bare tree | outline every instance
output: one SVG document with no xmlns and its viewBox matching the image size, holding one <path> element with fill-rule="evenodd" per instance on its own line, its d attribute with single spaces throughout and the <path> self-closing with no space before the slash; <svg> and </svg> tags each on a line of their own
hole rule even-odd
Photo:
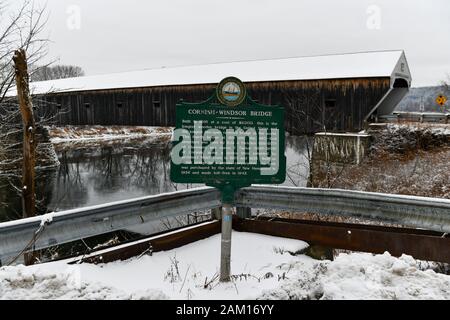
<svg viewBox="0 0 450 320">
<path fill-rule="evenodd" d="M 35 132 L 36 128 L 29 88 L 29 78 L 27 60 L 24 49 L 15 51 L 14 57 L 15 73 L 17 93 L 23 128 L 23 161 L 22 170 L 22 199 L 23 217 L 30 217 L 35 215 L 35 196 L 34 169 L 36 160 L 35 157 L 35 151 L 36 145 Z"/>
<path fill-rule="evenodd" d="M 14 83 L 14 69 L 12 63 L 12 58 L 16 50 L 23 49 L 27 54 L 29 65 L 34 65 L 47 54 L 47 39 L 41 37 L 45 25 L 48 19 L 46 13 L 45 7 L 36 7 L 33 1 L 28 0 L 24 2 L 14 15 L 9 12 L 8 3 L 4 0 L 0 0 L 0 20 L 2 23 L 0 26 L 0 106 L 3 102 Z"/>
<path fill-rule="evenodd" d="M 35 120 L 33 115 L 30 95 L 27 87 L 28 79 L 27 67 L 36 63 L 47 53 L 46 46 L 47 40 L 41 37 L 47 19 L 45 7 L 36 7 L 32 1 L 24 1 L 17 11 L 12 12 L 8 2 L 0 0 L 0 130 L 0 170 L 9 170 L 8 174 L 2 174 L 3 178 L 2 187 L 9 187 L 16 191 L 18 197 L 22 198 L 22 210 L 24 216 L 34 215 L 35 209 L 35 194 L 33 186 L 34 160 L 33 156 L 36 143 L 34 136 L 36 128 Z M 22 176 L 27 182 L 20 187 L 20 174 L 17 170 L 13 171 L 11 169 L 20 169 L 21 163 L 30 169 Z M 21 150 L 22 141 L 28 141 L 24 149 L 27 156 L 24 160 Z M 23 90 L 14 90 L 15 80 Z M 27 263 L 31 263 L 32 254 L 25 257 Z M 25 51 L 27 56 L 27 62 L 25 58 Z M 15 61 L 17 69 L 13 66 Z"/>
<path fill-rule="evenodd" d="M 10 169 L 15 167 L 19 167 L 20 157 L 10 157 L 21 144 L 21 115 L 18 103 L 16 90 L 14 90 L 15 78 L 15 71 L 12 59 L 16 50 L 22 50 L 27 53 L 28 65 L 36 64 L 47 52 L 47 40 L 41 37 L 47 19 L 45 7 L 36 7 L 32 1 L 25 1 L 16 12 L 11 13 L 5 0 L 0 0 L 0 38 L 0 147 L 0 169 Z"/>
<path fill-rule="evenodd" d="M 12 58 L 16 50 L 23 50 L 27 52 L 28 64 L 33 64 L 40 60 L 47 52 L 46 48 L 47 40 L 41 37 L 47 19 L 45 7 L 36 7 L 32 1 L 25 1 L 18 10 L 12 13 L 8 4 L 5 0 L 0 0 L 0 48 L 0 157 L 0 170 L 9 170 L 15 168 L 20 168 L 21 157 L 20 153 L 16 155 L 21 145 L 21 115 L 16 95 L 18 94 L 13 88 L 15 81 L 15 72 Z"/>
<path fill-rule="evenodd" d="M 441 85 L 445 90 L 445 91 L 449 92 L 450 90 L 450 73 L 447 73 L 446 77 L 447 78 L 441 81 Z"/>
<path fill-rule="evenodd" d="M 22 210 L 24 218 L 34 216 L 36 204 L 35 197 L 35 165 L 36 159 L 35 152 L 36 144 L 35 133 L 36 129 L 32 103 L 29 88 L 29 77 L 27 60 L 25 50 L 22 49 L 15 51 L 13 59 L 15 68 L 15 74 L 17 93 L 22 121 L 23 127 L 23 143 L 22 188 Z M 33 264 L 34 260 L 33 254 L 25 254 L 25 265 Z"/>
<path fill-rule="evenodd" d="M 0 0 L 0 130 L 0 170 L 9 170 L 8 174 L 2 173 L 2 183 L 0 188 L 8 190 L 15 190 L 17 198 L 22 199 L 22 216 L 34 215 L 36 205 L 33 178 L 34 168 L 33 155 L 36 142 L 34 135 L 36 127 L 33 115 L 30 96 L 26 89 L 28 76 L 27 67 L 37 62 L 47 53 L 46 48 L 47 40 L 41 37 L 47 19 L 45 7 L 36 7 L 32 1 L 24 1 L 16 11 L 12 12 L 8 2 Z M 21 175 L 19 171 L 10 169 L 20 169 L 20 163 L 29 168 L 22 177 L 27 180 L 21 185 Z M 23 89 L 19 97 L 14 87 L 16 77 Z M 25 263 L 30 265 L 34 260 L 34 254 L 25 254 Z M 24 159 L 21 146 L 26 139 L 29 143 L 24 148 L 28 156 Z M 21 58 L 25 58 L 25 52 L 27 52 L 28 64 Z M 27 108 L 19 108 L 19 99 L 24 107 L 27 104 Z M 10 195 L 7 208 L 13 199 Z M 13 58 L 16 62 L 17 70 L 15 69 Z M 16 72 L 19 68 L 22 72 Z M 24 120 L 25 127 L 21 120 Z"/>
<path fill-rule="evenodd" d="M 337 120 L 343 116 L 341 112 L 335 107 L 327 106 L 322 96 L 320 89 L 316 88 L 306 92 L 299 90 L 292 91 L 288 90 L 283 92 L 286 100 L 285 104 L 291 119 L 297 125 L 293 126 L 298 130 L 293 134 L 322 131 L 326 134 L 339 128 Z M 296 166 L 307 166 L 308 177 L 300 177 L 307 180 L 307 186 L 312 187 L 321 187 L 332 188 L 340 174 L 342 174 L 343 169 L 335 172 L 330 156 L 331 152 L 331 147 L 330 143 L 326 143 L 324 152 L 326 159 L 323 161 L 325 177 L 322 179 L 315 179 L 313 170 L 316 159 L 313 159 L 314 139 L 310 138 L 304 138 L 305 147 L 305 151 L 302 156 L 306 158 L 306 161 L 300 161 L 287 169 L 287 178 L 296 186 L 295 178 L 290 175 L 297 171 L 301 172 L 305 170 L 297 170 Z M 304 128 L 303 132 L 298 128 Z"/>
<path fill-rule="evenodd" d="M 76 77 L 84 76 L 85 74 L 82 68 L 78 66 L 68 65 L 55 65 L 51 66 L 44 66 L 36 67 L 31 73 L 31 81 L 44 81 L 48 80 L 69 78 Z"/>
</svg>

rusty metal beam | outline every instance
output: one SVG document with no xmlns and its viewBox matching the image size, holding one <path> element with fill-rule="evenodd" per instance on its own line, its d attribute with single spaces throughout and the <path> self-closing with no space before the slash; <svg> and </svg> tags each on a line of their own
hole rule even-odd
<svg viewBox="0 0 450 320">
<path fill-rule="evenodd" d="M 167 233 L 156 236 L 154 236 L 124 245 L 120 245 L 116 248 L 111 248 L 91 255 L 80 260 L 73 261 L 72 263 L 84 262 L 89 263 L 106 263 L 119 260 L 125 260 L 139 255 L 147 251 L 154 252 L 170 250 L 214 235 L 220 233 L 220 221 L 211 221 L 213 222 L 202 223 L 196 226 L 187 227 L 176 231 L 168 231 Z"/>
<path fill-rule="evenodd" d="M 415 229 L 369 225 L 329 222 L 293 219 L 269 218 L 261 218 L 257 220 L 234 218 L 233 223 L 233 229 L 237 231 L 256 233 L 302 240 L 314 244 L 333 248 L 375 253 L 380 254 L 387 251 L 394 256 L 400 256 L 407 253 L 417 259 L 431 261 L 437 261 L 450 263 L 450 238 L 446 234 L 434 231 Z M 220 221 L 212 221 L 151 237 L 113 248 L 107 249 L 84 258 L 80 261 L 90 263 L 106 263 L 118 260 L 125 260 L 139 255 L 147 251 L 155 252 L 169 250 L 212 236 L 220 232 Z M 78 260 L 71 263 L 80 262 Z"/>
<path fill-rule="evenodd" d="M 298 220 L 290 219 L 255 220 L 245 219 L 235 219 L 232 226 L 236 231 L 251 232 L 281 237 L 303 240 L 310 243 L 338 249 L 343 249 L 381 254 L 387 251 L 393 256 L 410 255 L 417 259 L 431 261 L 437 261 L 450 263 L 450 239 L 447 234 L 432 231 L 392 227 L 342 223 L 334 223 L 319 221 Z"/>
</svg>

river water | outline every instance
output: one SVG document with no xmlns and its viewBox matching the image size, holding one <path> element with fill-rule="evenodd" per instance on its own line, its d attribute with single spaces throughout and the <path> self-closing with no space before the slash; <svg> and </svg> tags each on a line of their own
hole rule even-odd
<svg viewBox="0 0 450 320">
<path fill-rule="evenodd" d="M 88 206 L 189 188 L 194 186 L 171 183 L 169 176 L 170 168 L 169 136 L 164 137 L 82 142 L 70 142 L 54 144 L 61 165 L 55 169 L 38 171 L 36 179 L 36 191 L 39 213 L 64 210 L 68 209 Z M 308 174 L 306 142 L 306 137 L 291 136 L 286 138 L 287 176 L 284 185 L 305 186 Z M 0 177 L 0 221 L 6 221 L 21 218 L 21 202 L 19 194 L 14 186 L 18 186 L 20 182 L 19 177 Z"/>
</svg>

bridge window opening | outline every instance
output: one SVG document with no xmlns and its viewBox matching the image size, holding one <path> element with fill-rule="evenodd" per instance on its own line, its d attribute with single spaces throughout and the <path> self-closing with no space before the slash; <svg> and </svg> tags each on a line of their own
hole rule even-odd
<svg viewBox="0 0 450 320">
<path fill-rule="evenodd" d="M 326 99 L 324 103 L 325 108 L 335 108 L 337 104 L 336 103 L 336 99 Z"/>
<path fill-rule="evenodd" d="M 123 103 L 122 102 L 118 102 L 117 105 L 117 106 L 120 110 L 123 106 Z"/>
<path fill-rule="evenodd" d="M 393 86 L 393 88 L 408 88 L 408 82 L 404 79 L 400 78 L 396 78 L 398 79 L 395 79 Z"/>
<path fill-rule="evenodd" d="M 161 104 L 160 102 L 161 100 L 161 92 L 159 91 L 154 91 L 152 94 L 152 100 L 153 108 L 160 108 Z"/>
<path fill-rule="evenodd" d="M 86 109 L 89 109 L 90 107 L 90 103 L 85 103 L 84 105 Z"/>
<path fill-rule="evenodd" d="M 61 104 L 56 104 L 56 108 L 59 110 L 61 110 L 62 106 Z"/>
</svg>

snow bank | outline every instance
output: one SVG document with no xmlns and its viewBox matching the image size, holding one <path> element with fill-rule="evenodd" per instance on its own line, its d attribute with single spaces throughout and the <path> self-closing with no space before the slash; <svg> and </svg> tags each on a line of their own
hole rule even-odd
<svg viewBox="0 0 450 320">
<path fill-rule="evenodd" d="M 298 258 L 288 252 L 296 252 L 308 246 L 305 242 L 296 240 L 239 232 L 233 232 L 232 245 L 232 272 L 234 276 L 233 283 L 227 284 L 222 284 L 218 282 L 220 255 L 220 235 L 216 235 L 206 239 L 166 252 L 159 252 L 150 256 L 146 255 L 138 259 L 133 259 L 126 262 L 116 262 L 107 264 L 103 266 L 87 265 L 82 266 L 82 274 L 89 280 L 97 280 L 121 289 L 130 294 L 136 290 L 142 291 L 148 288 L 158 288 L 173 299 L 255 299 L 262 290 L 277 287 L 279 283 L 278 277 L 283 276 L 278 267 L 282 263 L 290 263 Z"/>
<path fill-rule="evenodd" d="M 159 252 L 128 260 L 96 265 L 88 264 L 71 265 L 69 270 L 65 261 L 60 261 L 28 267 L 21 266 L 0 268 L 0 298 L 19 299 L 26 297 L 30 299 L 42 298 L 47 299 L 69 298 L 74 299 L 147 299 L 162 298 L 183 299 L 254 299 L 265 289 L 277 288 L 285 271 L 280 271 L 279 266 L 283 264 L 289 264 L 299 259 L 311 259 L 307 257 L 290 255 L 308 246 L 302 241 L 247 233 L 233 232 L 232 247 L 232 263 L 233 283 L 221 284 L 218 279 L 220 260 L 220 234 L 167 252 Z M 11 282 L 12 277 L 17 280 Z"/>
<path fill-rule="evenodd" d="M 437 135 L 446 136 L 450 136 L 450 124 L 432 123 L 415 123 L 412 122 L 408 123 L 400 123 L 402 124 L 389 123 L 387 126 L 388 132 L 395 133 L 400 130 L 407 130 L 411 132 L 423 131 L 427 130 L 431 132 L 432 134 Z"/>
<path fill-rule="evenodd" d="M 353 253 L 353 254 L 341 254 L 333 263 L 329 263 L 326 271 L 321 279 L 323 286 L 323 299 L 450 299 L 450 277 L 442 274 L 438 274 L 431 270 L 420 271 L 416 261 L 410 256 L 404 255 L 399 258 L 393 257 L 387 253 L 380 255 Z"/>
<path fill-rule="evenodd" d="M 302 241 L 233 231 L 232 240 L 232 282 L 225 284 L 218 282 L 220 251 L 220 234 L 173 250 L 146 255 L 128 260 L 96 265 L 89 264 L 67 265 L 67 261 L 60 261 L 28 267 L 21 266 L 0 268 L 0 299 L 450 299 L 450 276 L 436 273 L 431 270 L 421 271 L 418 262 L 409 256 L 393 257 L 388 254 L 376 255 L 361 253 L 341 254 L 333 261 L 319 261 L 297 253 L 308 245 Z"/>
<path fill-rule="evenodd" d="M 128 294 L 120 290 L 98 282 L 89 282 L 81 281 L 79 268 L 75 266 L 65 266 L 61 271 L 47 270 L 46 265 L 41 265 L 37 267 L 27 267 L 23 266 L 9 267 L 4 267 L 0 269 L 0 299 L 29 300 L 45 299 L 84 300 L 92 300 L 109 299 L 113 300 L 122 299 L 168 299 L 161 291 L 150 290 Z"/>
<path fill-rule="evenodd" d="M 299 262 L 293 266 L 295 278 L 285 282 L 278 289 L 262 293 L 262 298 L 275 299 L 323 299 L 327 300 L 358 299 L 369 299 L 373 300 L 384 299 L 400 299 L 404 300 L 415 299 L 450 299 L 450 276 L 436 273 L 431 270 L 422 271 L 418 267 L 418 262 L 410 256 L 404 255 L 399 258 L 394 258 L 387 252 L 381 255 L 375 255 L 367 253 L 359 253 L 341 254 L 333 261 L 325 261 L 312 264 Z"/>
</svg>

